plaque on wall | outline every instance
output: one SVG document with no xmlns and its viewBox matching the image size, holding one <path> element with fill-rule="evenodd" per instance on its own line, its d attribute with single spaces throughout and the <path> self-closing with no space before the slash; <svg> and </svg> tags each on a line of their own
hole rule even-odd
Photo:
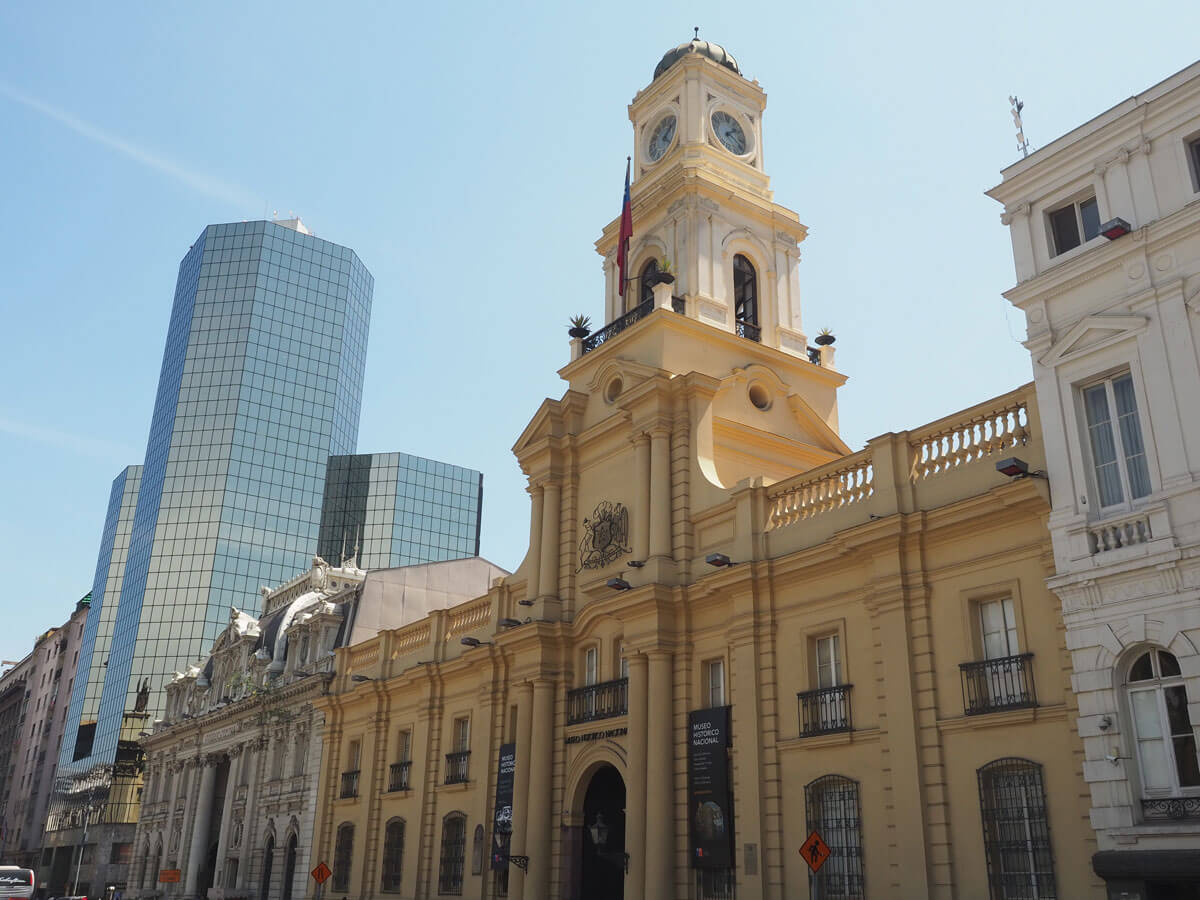
<svg viewBox="0 0 1200 900">
<path fill-rule="evenodd" d="M 628 510 L 623 504 L 600 501 L 590 517 L 583 519 L 583 537 L 579 546 L 579 566 L 577 570 L 601 568 L 616 560 L 622 555 L 631 552 L 628 546 Z"/>
</svg>

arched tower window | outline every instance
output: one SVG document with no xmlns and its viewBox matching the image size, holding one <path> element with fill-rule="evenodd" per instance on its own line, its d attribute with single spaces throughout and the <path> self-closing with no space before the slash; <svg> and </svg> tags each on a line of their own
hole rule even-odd
<svg viewBox="0 0 1200 900">
<path fill-rule="evenodd" d="M 401 890 L 403 856 L 405 836 L 405 821 L 399 817 L 390 821 L 386 824 L 382 868 L 382 880 L 381 889 L 385 892 L 397 892 Z"/>
<path fill-rule="evenodd" d="M 978 770 L 981 816 L 983 825 L 990 897 L 1000 900 L 1008 897 L 1058 898 L 1041 765 L 1029 760 L 1017 758 L 1002 758 L 986 764 Z"/>
<path fill-rule="evenodd" d="M 658 274 L 659 268 L 657 261 L 651 258 L 642 268 L 639 279 L 638 304 L 653 303 L 653 298 L 654 276 Z"/>
<path fill-rule="evenodd" d="M 337 831 L 334 854 L 333 877 L 333 890 L 343 892 L 349 891 L 353 851 L 354 827 L 352 823 L 347 822 L 340 825 Z"/>
<path fill-rule="evenodd" d="M 746 256 L 737 253 L 733 260 L 735 320 L 757 326 L 759 322 L 758 315 L 757 276 L 754 266 Z"/>
<path fill-rule="evenodd" d="M 1144 794 L 1143 809 L 1147 818 L 1170 817 L 1173 812 L 1183 813 L 1179 800 L 1172 804 L 1165 799 L 1200 795 L 1200 767 L 1197 756 L 1197 748 L 1188 710 L 1187 692 L 1176 657 L 1163 649 L 1148 649 L 1134 659 L 1127 672 L 1125 689 L 1127 693 L 1136 746 L 1136 753 Z"/>
<path fill-rule="evenodd" d="M 819 831 L 832 851 L 832 855 L 816 873 L 810 876 L 813 896 L 843 898 L 847 900 L 861 900 L 866 897 L 862 858 L 862 834 L 858 782 L 839 775 L 826 775 L 805 785 L 805 801 L 808 832 Z"/>
</svg>

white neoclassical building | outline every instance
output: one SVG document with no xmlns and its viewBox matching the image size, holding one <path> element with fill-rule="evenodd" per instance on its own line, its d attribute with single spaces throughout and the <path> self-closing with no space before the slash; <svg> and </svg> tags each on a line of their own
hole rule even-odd
<svg viewBox="0 0 1200 900">
<path fill-rule="evenodd" d="M 273 590 L 263 589 L 263 615 L 257 619 L 235 608 L 208 656 L 168 683 L 165 714 L 144 739 L 145 782 L 126 897 L 300 899 L 315 862 L 310 858 L 322 749 L 323 716 L 313 708 L 313 699 L 326 691 L 333 671 L 333 649 L 366 640 L 383 629 L 394 628 L 487 591 L 493 579 L 508 573 L 478 557 L 365 572 L 351 560 L 336 568 L 315 556 L 311 569 Z"/>
<path fill-rule="evenodd" d="M 1200 724 L 1200 335 L 1200 67 L 1199 62 L 1092 119 L 1004 170 L 1002 183 L 988 193 L 1005 206 L 1002 220 L 1010 229 L 1018 283 L 1005 296 L 1025 314 L 1046 447 L 1055 571 L 1049 583 L 1062 602 L 1080 714 L 1078 720 L 1098 851 L 1092 862 L 1113 898 L 1152 900 L 1200 891 L 1200 770 L 1197 758 L 1197 728 Z"/>
</svg>

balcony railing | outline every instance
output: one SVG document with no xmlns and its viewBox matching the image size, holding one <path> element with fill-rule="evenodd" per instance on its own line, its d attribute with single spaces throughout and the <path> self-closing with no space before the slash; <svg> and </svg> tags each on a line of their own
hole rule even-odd
<svg viewBox="0 0 1200 900">
<path fill-rule="evenodd" d="M 411 766 L 411 761 L 402 761 L 390 765 L 389 770 L 388 792 L 392 792 L 409 790 L 409 782 Z"/>
<path fill-rule="evenodd" d="M 960 664 L 965 715 L 973 715 L 1005 710 L 1033 707 L 1037 705 L 1031 662 L 1034 654 L 1027 653 L 1017 655 Z"/>
<path fill-rule="evenodd" d="M 628 707 L 628 678 L 614 680 L 567 691 L 568 724 L 573 724 L 626 715 Z"/>
<path fill-rule="evenodd" d="M 761 342 L 761 327 L 757 324 L 739 319 L 735 321 L 735 331 L 738 336 L 757 342 Z"/>
<path fill-rule="evenodd" d="M 800 712 L 800 737 L 852 731 L 850 693 L 852 686 L 848 684 L 803 692 L 797 694 Z"/>
<path fill-rule="evenodd" d="M 360 770 L 342 772 L 341 777 L 341 783 L 340 798 L 352 798 L 358 796 L 358 790 Z"/>
<path fill-rule="evenodd" d="M 1178 798 L 1166 798 L 1142 799 L 1143 818 L 1147 821 L 1164 820 L 1189 820 L 1200 819 L 1200 797 L 1182 797 Z"/>
<path fill-rule="evenodd" d="M 444 782 L 446 785 L 468 783 L 468 771 L 470 750 L 446 753 L 446 772 Z"/>
<path fill-rule="evenodd" d="M 653 301 L 646 301 L 614 320 L 604 327 L 583 339 L 581 351 L 586 354 L 650 314 L 654 308 Z"/>
</svg>

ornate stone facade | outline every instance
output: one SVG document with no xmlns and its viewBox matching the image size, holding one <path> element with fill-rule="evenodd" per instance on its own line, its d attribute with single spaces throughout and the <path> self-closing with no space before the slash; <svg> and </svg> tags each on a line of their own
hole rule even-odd
<svg viewBox="0 0 1200 900">
<path fill-rule="evenodd" d="M 1062 600 L 1090 795 L 1090 819 L 1100 843 L 1094 868 L 1108 880 L 1109 897 L 1148 900 L 1200 890 L 1200 760 L 1200 424 L 1194 410 L 1200 387 L 1200 64 L 1195 64 L 1092 119 L 1004 170 L 1004 180 L 988 193 L 1005 205 L 1018 283 L 1005 295 L 1024 312 L 1046 442 L 1046 467 L 1054 498 L 1050 517 L 1055 571 L 1049 585 Z"/>
</svg>

